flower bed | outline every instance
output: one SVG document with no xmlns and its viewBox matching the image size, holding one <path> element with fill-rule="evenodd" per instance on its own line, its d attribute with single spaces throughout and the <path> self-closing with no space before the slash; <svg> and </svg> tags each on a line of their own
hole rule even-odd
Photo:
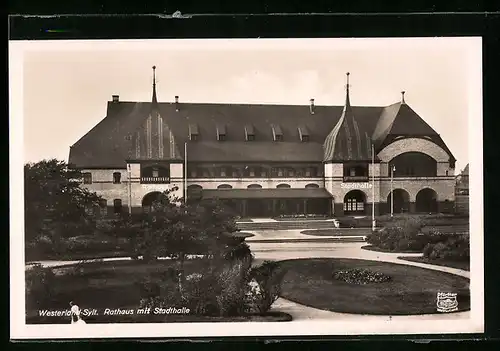
<svg viewBox="0 0 500 351">
<path fill-rule="evenodd" d="M 382 273 L 378 272 L 374 272 L 370 270 L 364 269 L 352 269 L 348 270 L 342 270 L 336 271 L 333 275 L 334 279 L 343 281 L 347 283 L 353 284 L 364 285 L 374 283 L 381 283 L 390 281 L 391 277 Z"/>
</svg>

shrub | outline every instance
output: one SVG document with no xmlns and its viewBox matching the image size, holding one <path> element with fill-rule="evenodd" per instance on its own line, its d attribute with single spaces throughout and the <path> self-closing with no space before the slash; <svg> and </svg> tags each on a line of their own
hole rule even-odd
<svg viewBox="0 0 500 351">
<path fill-rule="evenodd" d="M 282 281 L 286 272 L 285 270 L 280 267 L 279 263 L 271 261 L 266 261 L 259 266 L 253 267 L 249 272 L 247 286 L 249 290 L 247 296 L 247 301 L 251 307 L 252 306 L 260 313 L 265 313 L 269 311 L 273 303 L 277 300 L 281 293 Z"/>
<path fill-rule="evenodd" d="M 390 281 L 391 277 L 382 273 L 378 272 L 374 272 L 366 269 L 351 269 L 349 270 L 343 270 L 337 271 L 333 273 L 333 278 L 339 280 L 349 283 L 361 285 L 364 285 L 372 283 L 380 283 Z"/>
<path fill-rule="evenodd" d="M 447 235 L 444 239 L 438 242 L 431 242 L 427 244 L 423 251 L 424 257 L 433 260 L 442 259 L 456 261 L 468 261 L 470 258 L 470 239 L 468 235 Z"/>
<path fill-rule="evenodd" d="M 38 264 L 33 266 L 26 271 L 25 279 L 26 283 L 26 297 L 27 311 L 32 310 L 37 310 L 43 307 L 49 307 L 54 300 L 56 292 L 56 278 L 55 274 L 51 268 L 42 267 L 42 266 Z"/>
<path fill-rule="evenodd" d="M 421 231 L 424 225 L 423 221 L 421 219 L 414 217 L 406 217 L 389 222 L 385 227 L 378 231 L 374 232 L 367 236 L 367 242 L 372 245 L 378 248 L 390 251 L 418 251 L 422 250 L 427 242 L 425 235 L 422 235 Z"/>
</svg>

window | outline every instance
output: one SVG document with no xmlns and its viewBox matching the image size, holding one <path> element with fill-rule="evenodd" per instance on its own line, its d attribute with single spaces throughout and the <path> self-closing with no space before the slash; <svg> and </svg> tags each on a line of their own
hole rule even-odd
<svg viewBox="0 0 500 351">
<path fill-rule="evenodd" d="M 225 141 L 226 139 L 226 129 L 225 125 L 218 125 L 217 128 L 217 140 L 220 141 Z"/>
<path fill-rule="evenodd" d="M 356 172 L 355 168 L 351 168 L 349 171 L 350 176 L 352 177 L 356 176 Z"/>
<path fill-rule="evenodd" d="M 218 139 L 220 141 L 225 141 L 226 139 L 226 135 L 224 134 L 219 134 Z"/>
<path fill-rule="evenodd" d="M 103 199 L 99 200 L 99 207 L 101 216 L 103 216 L 107 215 L 107 200 Z"/>
<path fill-rule="evenodd" d="M 113 202 L 114 213 L 117 214 L 121 213 L 122 211 L 122 200 L 120 199 L 114 199 Z"/>
<path fill-rule="evenodd" d="M 284 172 L 283 168 L 278 168 L 277 176 L 279 177 L 283 177 L 284 173 Z"/>
<path fill-rule="evenodd" d="M 239 175 L 238 169 L 233 169 L 232 172 L 232 177 L 236 178 L 240 176 Z"/>
<path fill-rule="evenodd" d="M 199 136 L 198 127 L 196 124 L 190 124 L 189 127 L 189 137 L 191 141 L 195 141 L 198 140 L 198 134 Z"/>
<path fill-rule="evenodd" d="M 344 211 L 347 212 L 360 212 L 364 211 L 364 203 L 353 198 L 349 198 L 344 204 Z"/>
<path fill-rule="evenodd" d="M 92 174 L 89 172 L 84 172 L 86 173 L 82 173 L 83 179 L 83 183 L 86 184 L 92 184 Z"/>
<path fill-rule="evenodd" d="M 265 169 L 262 169 L 260 173 L 260 177 L 264 178 L 267 177 L 267 173 Z"/>
<path fill-rule="evenodd" d="M 305 171 L 305 176 L 307 177 L 311 177 L 311 168 L 306 168 Z"/>
<path fill-rule="evenodd" d="M 227 176 L 226 169 L 227 168 L 222 167 L 220 170 L 220 175 L 221 177 L 225 177 Z"/>
<path fill-rule="evenodd" d="M 192 169 L 190 172 L 190 176 L 193 178 L 197 177 L 197 171 L 196 169 Z"/>
<path fill-rule="evenodd" d="M 159 176 L 159 169 L 155 167 L 155 168 L 152 169 L 152 177 L 154 178 L 158 178 Z"/>
<path fill-rule="evenodd" d="M 203 178 L 204 177 L 210 177 L 210 174 L 208 169 L 207 168 L 203 168 L 202 171 Z"/>
<path fill-rule="evenodd" d="M 288 176 L 290 177 L 294 177 L 295 175 L 295 170 L 292 168 L 288 170 Z"/>
<path fill-rule="evenodd" d="M 255 139 L 255 132 L 253 126 L 254 125 L 248 125 L 246 126 L 245 127 L 245 135 L 246 141 L 254 141 Z"/>
<path fill-rule="evenodd" d="M 120 184 L 121 182 L 121 172 L 114 172 L 113 175 L 113 183 L 116 184 Z"/>
<path fill-rule="evenodd" d="M 300 140 L 303 142 L 308 142 L 309 140 L 309 132 L 305 126 L 300 126 L 298 129 Z"/>
<path fill-rule="evenodd" d="M 254 168 L 250 168 L 249 171 L 249 176 L 251 177 L 255 177 L 255 172 Z"/>
<path fill-rule="evenodd" d="M 274 141 L 283 141 L 283 134 L 281 129 L 279 125 L 273 125 L 272 128 L 273 137 Z"/>
</svg>

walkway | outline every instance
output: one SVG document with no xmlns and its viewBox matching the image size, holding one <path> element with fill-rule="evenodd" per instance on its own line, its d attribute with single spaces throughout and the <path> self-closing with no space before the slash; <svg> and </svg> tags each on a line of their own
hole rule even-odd
<svg viewBox="0 0 500 351">
<path fill-rule="evenodd" d="M 342 243 L 334 242 L 319 242 L 310 239 L 327 238 L 300 234 L 300 230 L 287 230 L 285 231 L 270 231 L 252 232 L 255 236 L 247 239 L 256 261 L 271 260 L 277 261 L 281 260 L 307 258 L 344 258 L 372 260 L 419 267 L 441 271 L 465 277 L 470 279 L 470 272 L 458 269 L 402 260 L 397 257 L 402 256 L 408 256 L 419 257 L 423 254 L 385 253 L 361 249 L 367 243 L 361 242 Z M 296 303 L 280 297 L 273 306 L 273 310 L 285 312 L 291 314 L 294 321 L 307 320 L 313 319 L 318 320 L 332 319 L 372 321 L 405 320 L 447 320 L 466 319 L 470 317 L 470 311 L 446 314 L 438 314 L 403 316 L 381 316 L 350 314 L 333 312 L 317 309 Z M 74 264 L 80 261 L 41 261 L 42 266 L 51 267 Z M 101 261 L 129 260 L 131 258 L 105 258 Z M 281 239 L 278 243 L 275 239 Z"/>
</svg>

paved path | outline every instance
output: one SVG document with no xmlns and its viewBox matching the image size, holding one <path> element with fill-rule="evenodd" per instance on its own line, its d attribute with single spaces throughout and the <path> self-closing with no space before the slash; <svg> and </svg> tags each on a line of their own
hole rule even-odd
<svg viewBox="0 0 500 351">
<path fill-rule="evenodd" d="M 328 228 L 339 234 L 328 236 L 321 236 L 301 234 L 305 229 L 276 230 L 243 230 L 244 232 L 253 234 L 254 236 L 246 238 L 246 242 L 251 243 L 257 241 L 271 241 L 282 240 L 287 242 L 297 240 L 305 241 L 306 240 L 316 241 L 320 239 L 329 239 L 342 238 L 348 236 L 360 238 L 365 238 L 371 231 L 370 229 L 360 228 Z"/>
<path fill-rule="evenodd" d="M 423 254 L 384 253 L 360 249 L 367 243 L 344 243 L 305 241 L 294 241 L 294 239 L 319 238 L 299 233 L 302 230 L 287 230 L 285 231 L 268 231 L 252 232 L 255 236 L 247 239 L 256 261 L 261 262 L 265 260 L 281 260 L 307 258 L 347 258 L 372 260 L 414 266 L 441 271 L 469 278 L 471 274 L 467 271 L 452 268 L 402 260 L 397 256 L 408 256 L 419 257 Z M 470 318 L 470 311 L 455 313 L 406 316 L 380 316 L 349 314 L 326 311 L 302 305 L 279 297 L 273 306 L 273 310 L 277 310 L 291 314 L 294 320 L 321 319 L 333 319 L 369 321 L 406 320 L 436 320 Z M 40 261 L 43 266 L 50 267 L 74 264 L 80 261 Z M 263 238 L 270 240 L 278 238 L 290 240 L 287 242 L 262 242 Z M 102 261 L 126 260 L 131 258 L 106 258 Z"/>
</svg>

